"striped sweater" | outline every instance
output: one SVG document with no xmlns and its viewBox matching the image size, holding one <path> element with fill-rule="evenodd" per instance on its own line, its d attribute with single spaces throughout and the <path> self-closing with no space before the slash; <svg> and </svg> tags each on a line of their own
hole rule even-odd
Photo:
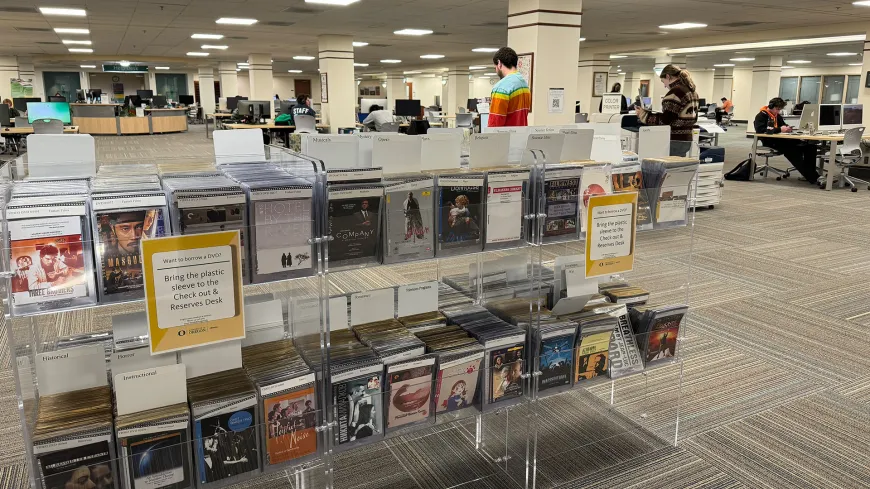
<svg viewBox="0 0 870 489">
<path fill-rule="evenodd" d="M 680 82 L 675 82 L 662 100 L 662 113 L 654 113 L 645 110 L 641 112 L 639 119 L 641 123 L 652 126 L 670 125 L 671 129 L 671 141 L 693 141 L 693 127 L 697 124 L 699 97 L 696 93 Z"/>
<path fill-rule="evenodd" d="M 528 126 L 528 115 L 531 105 L 531 93 L 528 85 L 519 73 L 512 73 L 501 79 L 493 88 L 491 95 L 491 101 L 488 127 L 515 126 Z"/>
</svg>

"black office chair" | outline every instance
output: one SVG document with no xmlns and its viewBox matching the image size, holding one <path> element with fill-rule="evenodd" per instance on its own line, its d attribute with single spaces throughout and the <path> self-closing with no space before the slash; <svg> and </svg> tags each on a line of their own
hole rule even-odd
<svg viewBox="0 0 870 489">
<path fill-rule="evenodd" d="M 756 164 L 761 157 L 765 159 L 764 165 L 756 165 L 755 174 L 761 174 L 766 179 L 770 171 L 777 175 L 776 180 L 779 181 L 790 176 L 790 171 L 793 167 L 786 170 L 782 170 L 770 165 L 769 163 L 769 159 L 777 156 L 781 156 L 783 153 L 771 148 L 765 147 L 760 147 L 757 149 L 763 149 L 766 151 L 756 151 Z"/>
<path fill-rule="evenodd" d="M 427 134 L 430 127 L 429 121 L 425 120 L 414 120 L 409 123 L 408 131 L 407 135 L 418 135 Z"/>
</svg>

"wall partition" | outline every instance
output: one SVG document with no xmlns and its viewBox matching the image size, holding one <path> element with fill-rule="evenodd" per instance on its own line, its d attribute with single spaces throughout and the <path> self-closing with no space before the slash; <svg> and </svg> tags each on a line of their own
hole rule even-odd
<svg viewBox="0 0 870 489">
<path fill-rule="evenodd" d="M 189 91 L 187 81 L 187 74 L 155 74 L 156 88 L 156 94 L 162 95 L 169 99 L 177 100 L 179 95 L 189 95 Z"/>
</svg>

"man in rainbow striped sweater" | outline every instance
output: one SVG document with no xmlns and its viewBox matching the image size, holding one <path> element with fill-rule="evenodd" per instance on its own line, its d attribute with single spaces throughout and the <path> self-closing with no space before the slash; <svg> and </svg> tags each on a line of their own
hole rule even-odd
<svg viewBox="0 0 870 489">
<path fill-rule="evenodd" d="M 493 61 L 500 80 L 492 89 L 490 111 L 488 122 L 488 127 L 519 126 L 528 126 L 528 115 L 531 105 L 531 94 L 528 84 L 517 70 L 518 56 L 514 50 L 508 47 L 503 47 L 493 56 Z"/>
</svg>

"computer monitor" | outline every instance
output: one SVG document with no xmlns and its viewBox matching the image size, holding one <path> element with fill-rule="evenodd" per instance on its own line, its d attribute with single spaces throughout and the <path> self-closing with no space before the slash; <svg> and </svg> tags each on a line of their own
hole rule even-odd
<svg viewBox="0 0 870 489">
<path fill-rule="evenodd" d="M 81 89 L 76 89 L 76 102 L 84 102 L 85 100 L 85 91 Z"/>
<path fill-rule="evenodd" d="M 799 130 L 808 130 L 811 123 L 815 128 L 819 127 L 819 104 L 804 104 L 798 127 Z"/>
<path fill-rule="evenodd" d="M 256 101 L 247 100 L 243 102 L 250 106 L 253 111 L 248 115 L 252 115 L 256 120 L 263 119 L 269 119 L 274 118 L 270 112 L 271 106 L 271 101 L 266 100 Z M 240 109 L 239 113 L 245 115 Z M 240 108 L 242 103 L 240 100 Z"/>
<path fill-rule="evenodd" d="M 102 93 L 102 90 L 98 88 L 94 89 L 89 89 L 88 92 L 90 96 L 94 98 L 101 97 Z"/>
<path fill-rule="evenodd" d="M 164 96 L 156 95 L 152 97 L 151 102 L 152 107 L 163 107 L 167 105 L 167 98 Z"/>
<path fill-rule="evenodd" d="M 467 104 L 466 108 L 470 111 L 473 112 L 477 112 L 477 109 L 478 99 L 474 98 L 470 98 L 467 100 Z"/>
<path fill-rule="evenodd" d="M 13 108 L 21 112 L 27 111 L 27 103 L 43 102 L 40 98 L 13 98 Z"/>
<path fill-rule="evenodd" d="M 818 129 L 823 131 L 840 130 L 842 124 L 841 117 L 842 106 L 840 105 L 829 104 L 819 105 L 818 115 Z"/>
<path fill-rule="evenodd" d="M 49 96 L 48 98 L 48 102 L 65 102 L 67 101 L 66 97 L 62 96 Z"/>
<path fill-rule="evenodd" d="M 421 104 L 420 100 L 409 100 L 397 99 L 395 113 L 396 116 L 411 117 L 419 117 L 421 113 Z"/>
<path fill-rule="evenodd" d="M 843 106 L 842 115 L 842 129 L 850 129 L 862 126 L 863 124 L 863 104 L 848 104 Z"/>
<path fill-rule="evenodd" d="M 706 99 L 704 98 L 700 98 L 699 101 L 699 107 L 706 107 L 707 105 Z"/>
<path fill-rule="evenodd" d="M 43 119 L 59 119 L 65 124 L 71 124 L 70 104 L 66 102 L 29 102 L 27 106 L 28 122 L 33 123 L 34 120 Z"/>
<path fill-rule="evenodd" d="M 6 104 L 0 104 L 0 126 L 11 126 L 10 113 L 10 107 Z"/>
<path fill-rule="evenodd" d="M 154 95 L 152 90 L 137 90 L 137 96 L 141 99 L 151 99 Z"/>
<path fill-rule="evenodd" d="M 238 106 L 238 102 L 244 100 L 246 101 L 249 98 L 245 97 L 238 96 L 234 97 L 228 97 L 227 100 L 227 109 L 231 111 L 236 110 Z"/>
<path fill-rule="evenodd" d="M 647 107 L 651 106 L 651 97 L 643 97 L 642 100 L 643 105 L 646 107 Z"/>
<path fill-rule="evenodd" d="M 296 106 L 296 102 L 285 101 L 281 101 L 280 104 L 280 114 L 290 114 L 292 113 L 292 109 Z"/>
<path fill-rule="evenodd" d="M 195 103 L 194 96 L 192 95 L 179 95 L 179 103 L 186 105 L 192 105 Z"/>
</svg>

